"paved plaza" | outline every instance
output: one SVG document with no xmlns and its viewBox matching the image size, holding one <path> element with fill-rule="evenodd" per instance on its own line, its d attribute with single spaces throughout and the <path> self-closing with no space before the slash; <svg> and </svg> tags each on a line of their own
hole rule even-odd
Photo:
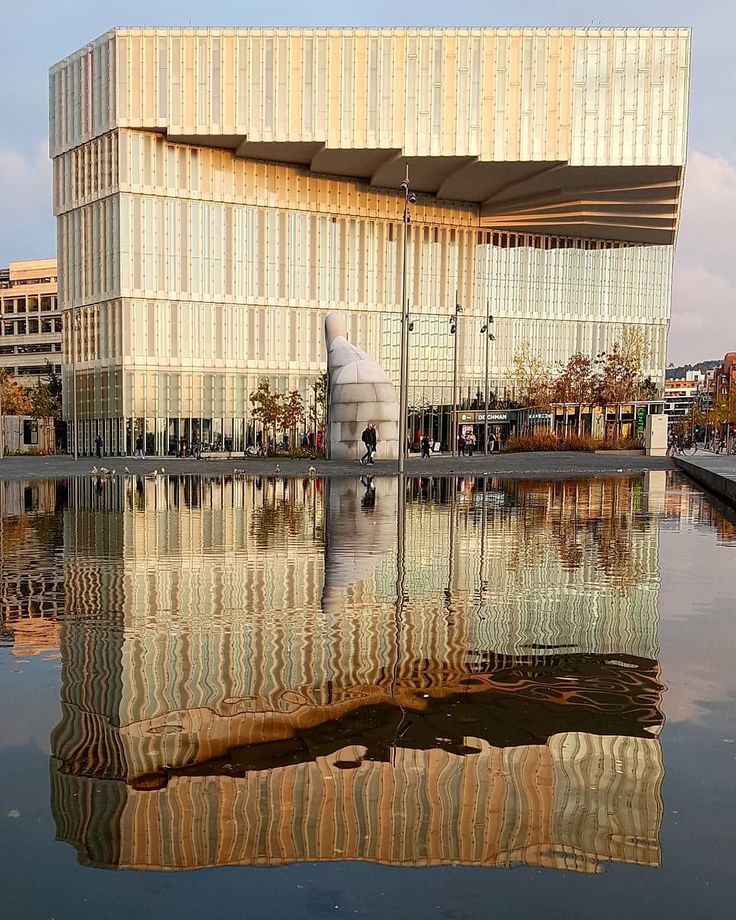
<svg viewBox="0 0 736 920">
<path fill-rule="evenodd" d="M 163 468 L 168 475 L 232 475 L 235 470 L 242 470 L 251 475 L 307 476 L 311 467 L 317 476 L 390 475 L 396 474 L 396 461 L 377 461 L 372 467 L 362 467 L 358 462 L 273 458 L 194 459 L 154 458 L 139 460 L 124 457 L 88 458 L 73 459 L 65 456 L 42 457 L 14 456 L 0 460 L 0 478 L 6 481 L 73 477 L 90 475 L 94 469 L 103 466 L 121 473 L 126 470 L 141 475 Z M 530 477 L 560 478 L 593 475 L 603 475 L 646 470 L 675 469 L 673 459 L 621 454 L 614 452 L 603 454 L 579 452 L 534 452 L 456 457 L 445 455 L 423 460 L 413 454 L 406 464 L 406 475 L 499 475 L 507 478 Z"/>
</svg>

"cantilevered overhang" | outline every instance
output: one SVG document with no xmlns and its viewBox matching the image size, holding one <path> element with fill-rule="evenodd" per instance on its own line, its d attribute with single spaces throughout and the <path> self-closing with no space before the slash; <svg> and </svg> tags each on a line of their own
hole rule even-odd
<svg viewBox="0 0 736 920">
<path fill-rule="evenodd" d="M 667 244 L 673 242 L 677 226 L 683 169 L 677 166 L 572 166 L 563 161 L 493 162 L 470 156 L 404 156 L 400 149 L 332 149 L 321 143 L 249 142 L 247 138 L 207 136 L 169 135 L 169 140 L 190 145 L 227 148 L 240 158 L 299 165 L 313 174 L 361 180 L 376 190 L 399 190 L 408 164 L 412 190 L 445 201 L 478 204 L 480 228 L 563 236 L 602 238 L 630 242 Z"/>
<path fill-rule="evenodd" d="M 481 203 L 480 218 L 482 226 L 525 232 L 590 237 L 645 243 L 672 243 L 676 232 L 682 183 L 682 168 L 673 166 L 636 166 L 580 167 L 561 164 L 498 188 Z"/>
<path fill-rule="evenodd" d="M 316 174 L 344 177 L 380 190 L 398 190 L 408 162 L 413 189 L 421 194 L 477 206 L 480 227 L 587 236 L 648 243 L 671 242 L 674 237 L 687 144 L 690 32 L 686 29 L 409 29 L 114 29 L 54 67 L 50 79 L 50 150 L 57 158 L 112 130 L 154 131 L 185 144 L 227 149 L 236 157 L 293 164 Z"/>
</svg>

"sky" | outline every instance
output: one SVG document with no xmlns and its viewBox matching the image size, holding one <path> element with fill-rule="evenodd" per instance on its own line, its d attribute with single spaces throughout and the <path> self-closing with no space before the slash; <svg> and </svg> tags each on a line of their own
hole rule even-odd
<svg viewBox="0 0 736 920">
<path fill-rule="evenodd" d="M 521 0 L 501 5 L 482 0 L 412 0 L 351 3 L 332 0 L 252 2 L 185 0 L 104 0 L 55 0 L 9 1 L 3 11 L 3 76 L 0 82 L 0 267 L 15 259 L 47 257 L 55 252 L 55 229 L 51 209 L 51 171 L 48 156 L 48 113 L 47 74 L 50 66 L 114 26 L 516 26 L 690 26 L 693 30 L 689 149 L 682 217 L 676 253 L 668 361 L 678 364 L 722 357 L 727 350 L 736 350 L 736 210 L 736 67 L 734 63 L 736 6 L 714 0 L 616 0 L 600 0 L 594 5 L 588 0 Z"/>
</svg>

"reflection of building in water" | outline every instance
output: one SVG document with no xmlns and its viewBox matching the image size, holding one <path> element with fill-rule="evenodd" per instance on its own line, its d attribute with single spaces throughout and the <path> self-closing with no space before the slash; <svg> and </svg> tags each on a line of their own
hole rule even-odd
<svg viewBox="0 0 736 920">
<path fill-rule="evenodd" d="M 437 504 L 431 485 L 417 489 L 418 506 L 412 509 L 409 525 L 409 593 L 416 598 L 427 595 L 429 604 L 447 586 L 446 606 L 466 610 L 463 643 L 472 648 L 515 654 L 543 653 L 563 649 L 595 654 L 626 653 L 652 659 L 657 658 L 658 529 L 646 515 L 638 476 L 595 480 L 511 481 L 487 480 L 485 529 L 481 529 L 481 480 L 464 482 L 465 490 L 454 496 L 454 516 L 448 504 Z M 385 579 L 390 584 L 390 568 Z"/>
<path fill-rule="evenodd" d="M 68 611 L 63 630 L 62 717 L 52 739 L 54 804 L 60 838 L 75 844 L 82 860 L 97 865 L 178 868 L 227 863 L 268 864 L 317 859 L 372 859 L 401 865 L 526 863 L 595 871 L 604 859 L 658 865 L 661 811 L 660 686 L 656 661 L 657 527 L 630 496 L 635 484 L 521 484 L 497 489 L 483 524 L 478 491 L 447 497 L 436 493 L 407 504 L 406 565 L 407 602 L 398 612 L 389 577 L 396 552 L 394 532 L 386 524 L 396 506 L 396 483 L 377 478 L 375 497 L 364 501 L 364 485 L 175 479 L 116 483 L 96 492 L 91 481 L 75 482 L 65 520 L 65 570 Z M 624 531 L 634 559 L 624 578 L 607 570 L 600 554 L 610 551 Z M 572 537 L 562 533 L 573 517 Z"/>
<path fill-rule="evenodd" d="M 716 498 L 703 491 L 695 491 L 692 483 L 678 472 L 668 471 L 666 475 L 666 489 L 662 508 L 663 526 L 670 529 L 692 528 L 696 527 L 705 530 L 715 530 L 717 537 L 722 543 L 736 543 L 736 511 Z"/>
<path fill-rule="evenodd" d="M 59 647 L 59 619 L 63 614 L 65 604 L 64 575 L 60 564 L 63 546 L 62 510 L 66 497 L 66 487 L 63 482 L 43 481 L 30 483 L 0 481 L 0 633 L 12 643 L 14 654 L 21 656 L 54 653 Z"/>
<path fill-rule="evenodd" d="M 477 754 L 461 757 L 440 749 L 414 750 L 397 747 L 392 762 L 364 762 L 356 769 L 340 768 L 340 757 L 356 756 L 351 748 L 306 764 L 248 772 L 243 776 L 190 776 L 173 779 L 166 788 L 152 793 L 85 777 L 53 774 L 59 838 L 76 844 L 81 860 L 90 864 L 148 869 L 178 869 L 230 864 L 277 865 L 293 861 L 364 859 L 404 866 L 421 866 L 447 863 L 490 866 L 520 863 L 594 873 L 602 860 L 658 866 L 662 765 L 658 740 L 566 733 L 553 736 L 548 744 L 498 749 L 482 743 Z"/>
</svg>

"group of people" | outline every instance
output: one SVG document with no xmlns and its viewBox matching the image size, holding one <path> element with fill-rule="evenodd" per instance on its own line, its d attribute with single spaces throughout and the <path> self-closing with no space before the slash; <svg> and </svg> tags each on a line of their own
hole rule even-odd
<svg viewBox="0 0 736 920">
<path fill-rule="evenodd" d="M 377 447 L 377 433 L 374 422 L 369 422 L 363 431 L 361 437 L 362 441 L 365 446 L 365 453 L 358 459 L 361 465 L 373 465 Z M 472 456 L 478 448 L 477 439 L 475 434 L 472 430 L 465 433 L 461 432 L 458 437 L 458 452 L 460 456 Z M 424 434 L 420 439 L 420 455 L 422 459 L 429 459 L 432 451 L 432 443 L 428 434 Z M 488 434 L 488 443 L 489 453 L 502 449 L 501 436 L 491 431 Z"/>
<path fill-rule="evenodd" d="M 458 454 L 461 456 L 472 456 L 478 448 L 476 436 L 472 430 L 466 434 L 460 433 L 458 437 Z M 501 449 L 501 435 L 497 435 L 492 431 L 488 431 L 488 452 L 491 453 Z"/>
<path fill-rule="evenodd" d="M 466 434 L 461 433 L 458 437 L 458 452 L 460 456 L 465 456 L 467 455 L 472 457 L 477 445 L 475 434 L 471 431 Z"/>
</svg>

